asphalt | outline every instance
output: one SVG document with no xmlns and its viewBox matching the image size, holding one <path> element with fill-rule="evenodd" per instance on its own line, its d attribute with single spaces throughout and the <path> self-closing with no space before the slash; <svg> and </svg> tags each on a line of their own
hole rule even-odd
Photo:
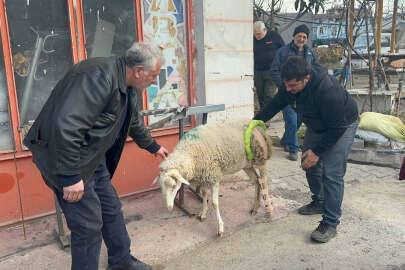
<svg viewBox="0 0 405 270">
<path fill-rule="evenodd" d="M 168 213 L 159 190 L 122 199 L 128 231 L 132 240 L 131 250 L 136 257 L 154 266 L 154 269 L 177 270 L 188 269 L 362 269 L 405 270 L 405 181 L 398 181 L 398 170 L 390 168 L 368 165 L 348 164 L 345 180 L 345 195 L 343 203 L 343 214 L 336 238 L 325 244 L 314 244 L 309 237 L 311 231 L 316 228 L 321 219 L 320 215 L 304 216 L 297 214 L 296 209 L 310 200 L 310 195 L 303 171 L 297 162 L 287 160 L 282 148 L 274 146 L 274 153 L 267 167 L 269 185 L 275 213 L 272 217 L 268 219 L 262 207 L 256 216 L 250 216 L 249 209 L 254 197 L 254 185 L 243 172 L 227 177 L 220 184 L 220 204 L 221 214 L 225 224 L 225 237 L 218 240 L 215 213 L 210 209 L 205 222 L 198 221 L 194 216 L 190 217 L 177 208 Z M 0 229 L 0 270 L 19 269 L 29 270 L 46 269 L 70 269 L 70 250 L 61 250 L 54 232 L 56 221 L 54 216 L 50 216 L 25 224 L 25 238 L 22 225 Z M 191 213 L 198 213 L 201 206 L 192 193 L 186 190 L 185 205 Z M 279 137 L 283 133 L 283 122 L 272 122 L 269 130 L 272 136 Z M 107 263 L 106 248 L 103 246 L 100 258 L 100 269 L 106 269 Z"/>
</svg>

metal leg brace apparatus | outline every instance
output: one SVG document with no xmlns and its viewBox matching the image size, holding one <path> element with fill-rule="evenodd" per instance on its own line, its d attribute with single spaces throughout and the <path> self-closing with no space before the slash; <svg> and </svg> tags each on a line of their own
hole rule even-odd
<svg viewBox="0 0 405 270">
<path fill-rule="evenodd" d="M 263 201 L 266 213 L 270 216 L 273 214 L 273 207 L 271 203 L 270 195 L 269 194 L 269 190 L 266 173 L 265 160 L 259 160 L 253 159 L 253 167 L 255 170 L 257 176 L 257 180 L 259 184 L 260 192 L 260 196 Z M 266 158 L 267 160 L 270 156 L 270 151 L 264 137 L 258 129 L 261 127 L 255 127 L 252 131 L 252 138 L 257 141 L 263 150 L 265 159 Z"/>
<path fill-rule="evenodd" d="M 264 165 L 255 165 L 254 168 L 259 170 L 259 174 L 257 174 L 259 186 L 260 188 L 260 194 L 263 201 L 266 213 L 270 216 L 273 214 L 273 208 L 270 197 L 269 193 L 269 189 L 267 181 L 266 173 Z"/>
</svg>

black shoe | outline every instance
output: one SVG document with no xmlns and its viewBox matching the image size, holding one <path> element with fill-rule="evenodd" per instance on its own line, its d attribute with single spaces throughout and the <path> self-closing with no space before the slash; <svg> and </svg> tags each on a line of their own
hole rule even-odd
<svg viewBox="0 0 405 270">
<path fill-rule="evenodd" d="M 311 238 L 312 240 L 317 242 L 324 243 L 328 242 L 329 240 L 336 236 L 336 228 L 333 226 L 326 223 L 320 222 L 320 223 L 316 229 L 311 233 Z"/>
<path fill-rule="evenodd" d="M 298 156 L 297 152 L 290 152 L 287 157 L 287 159 L 288 159 L 292 161 L 296 161 L 298 160 Z"/>
<path fill-rule="evenodd" d="M 131 255 L 131 259 L 128 261 L 118 266 L 112 267 L 108 266 L 107 270 L 152 270 L 152 267 L 146 264 L 132 256 Z"/>
<path fill-rule="evenodd" d="M 309 215 L 322 214 L 322 207 L 320 203 L 316 201 L 312 201 L 312 202 L 299 208 L 298 211 L 299 214 L 304 215 Z"/>
</svg>

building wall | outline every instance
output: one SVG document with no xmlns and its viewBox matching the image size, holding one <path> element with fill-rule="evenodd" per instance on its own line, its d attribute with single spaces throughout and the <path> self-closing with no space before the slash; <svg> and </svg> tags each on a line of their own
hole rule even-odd
<svg viewBox="0 0 405 270">
<path fill-rule="evenodd" d="M 207 0 L 203 2 L 204 41 L 202 50 L 204 51 L 203 58 L 205 66 L 204 71 L 205 98 L 206 104 L 225 104 L 226 110 L 222 112 L 213 113 L 209 114 L 209 121 L 226 119 L 231 118 L 249 118 L 253 117 L 253 38 L 253 4 L 252 0 L 225 0 L 221 1 Z M 197 73 L 197 81 L 201 74 Z"/>
</svg>

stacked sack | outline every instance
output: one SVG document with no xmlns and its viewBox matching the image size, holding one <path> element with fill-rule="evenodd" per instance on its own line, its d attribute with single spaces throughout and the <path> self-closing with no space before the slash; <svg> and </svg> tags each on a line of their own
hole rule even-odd
<svg viewBox="0 0 405 270">
<path fill-rule="evenodd" d="M 356 133 L 356 137 L 360 138 L 367 142 L 382 146 L 389 147 L 395 150 L 405 149 L 405 126 L 401 120 L 397 117 L 391 115 L 387 115 L 379 113 L 371 112 L 365 112 L 360 115 L 360 120 L 359 127 Z"/>
</svg>

